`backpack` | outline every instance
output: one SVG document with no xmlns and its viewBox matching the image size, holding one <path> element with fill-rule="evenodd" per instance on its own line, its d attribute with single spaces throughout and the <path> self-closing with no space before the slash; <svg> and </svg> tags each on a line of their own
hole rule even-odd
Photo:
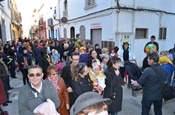
<svg viewBox="0 0 175 115">
<path fill-rule="evenodd" d="M 127 72 L 130 79 L 137 80 L 141 77 L 142 73 L 141 69 L 137 66 L 138 65 L 132 62 L 126 61 L 128 62 L 125 62 L 124 66 Z"/>
</svg>

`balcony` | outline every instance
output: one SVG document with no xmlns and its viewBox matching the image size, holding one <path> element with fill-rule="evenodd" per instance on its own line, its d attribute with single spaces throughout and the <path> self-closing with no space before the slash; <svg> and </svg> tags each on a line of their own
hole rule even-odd
<svg viewBox="0 0 175 115">
<path fill-rule="evenodd" d="M 19 27 L 22 19 L 21 16 L 20 12 L 19 12 L 14 9 L 12 9 L 11 12 L 11 20 L 12 24 L 13 24 Z"/>
</svg>

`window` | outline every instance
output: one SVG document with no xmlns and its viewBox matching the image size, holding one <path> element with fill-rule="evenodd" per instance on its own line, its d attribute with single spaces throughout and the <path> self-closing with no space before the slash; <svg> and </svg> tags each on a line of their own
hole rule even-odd
<svg viewBox="0 0 175 115">
<path fill-rule="evenodd" d="M 70 36 L 71 38 L 75 38 L 75 29 L 76 28 L 72 27 L 70 29 Z"/>
<path fill-rule="evenodd" d="M 135 37 L 137 39 L 146 39 L 148 34 L 148 29 L 146 28 L 136 28 L 136 32 Z"/>
<path fill-rule="evenodd" d="M 85 26 L 83 25 L 81 26 L 80 27 L 80 31 L 81 39 L 85 39 Z"/>
<path fill-rule="evenodd" d="M 96 6 L 96 4 L 95 0 L 86 0 L 85 9 L 88 9 Z"/>
<path fill-rule="evenodd" d="M 160 28 L 159 31 L 159 39 L 161 40 L 165 40 L 166 38 L 166 28 Z"/>
<path fill-rule="evenodd" d="M 64 28 L 64 38 L 67 38 L 67 30 L 68 29 Z"/>
</svg>

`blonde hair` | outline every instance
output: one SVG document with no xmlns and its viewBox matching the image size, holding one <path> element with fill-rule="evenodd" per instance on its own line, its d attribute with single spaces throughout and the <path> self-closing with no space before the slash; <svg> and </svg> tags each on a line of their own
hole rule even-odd
<svg viewBox="0 0 175 115">
<path fill-rule="evenodd" d="M 105 47 L 106 48 L 102 48 L 102 54 L 106 54 L 106 52 L 109 52 L 109 49 Z"/>
<path fill-rule="evenodd" d="M 87 114 L 94 112 L 92 113 L 97 114 L 103 111 L 107 111 L 108 109 L 108 107 L 106 103 L 104 102 L 100 102 L 102 103 L 98 103 L 94 105 L 90 106 L 83 110 L 78 113 L 77 115 L 89 115 Z"/>
<path fill-rule="evenodd" d="M 165 56 L 169 54 L 168 51 L 161 51 L 160 54 L 160 56 Z"/>
</svg>

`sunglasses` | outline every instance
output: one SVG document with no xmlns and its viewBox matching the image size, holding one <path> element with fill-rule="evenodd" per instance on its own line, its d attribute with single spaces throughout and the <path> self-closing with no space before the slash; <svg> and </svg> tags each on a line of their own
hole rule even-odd
<svg viewBox="0 0 175 115">
<path fill-rule="evenodd" d="M 35 77 L 33 76 L 39 77 L 43 74 L 42 73 L 38 73 L 34 74 L 35 73 L 31 73 L 27 75 L 29 75 L 29 77 Z"/>
</svg>

